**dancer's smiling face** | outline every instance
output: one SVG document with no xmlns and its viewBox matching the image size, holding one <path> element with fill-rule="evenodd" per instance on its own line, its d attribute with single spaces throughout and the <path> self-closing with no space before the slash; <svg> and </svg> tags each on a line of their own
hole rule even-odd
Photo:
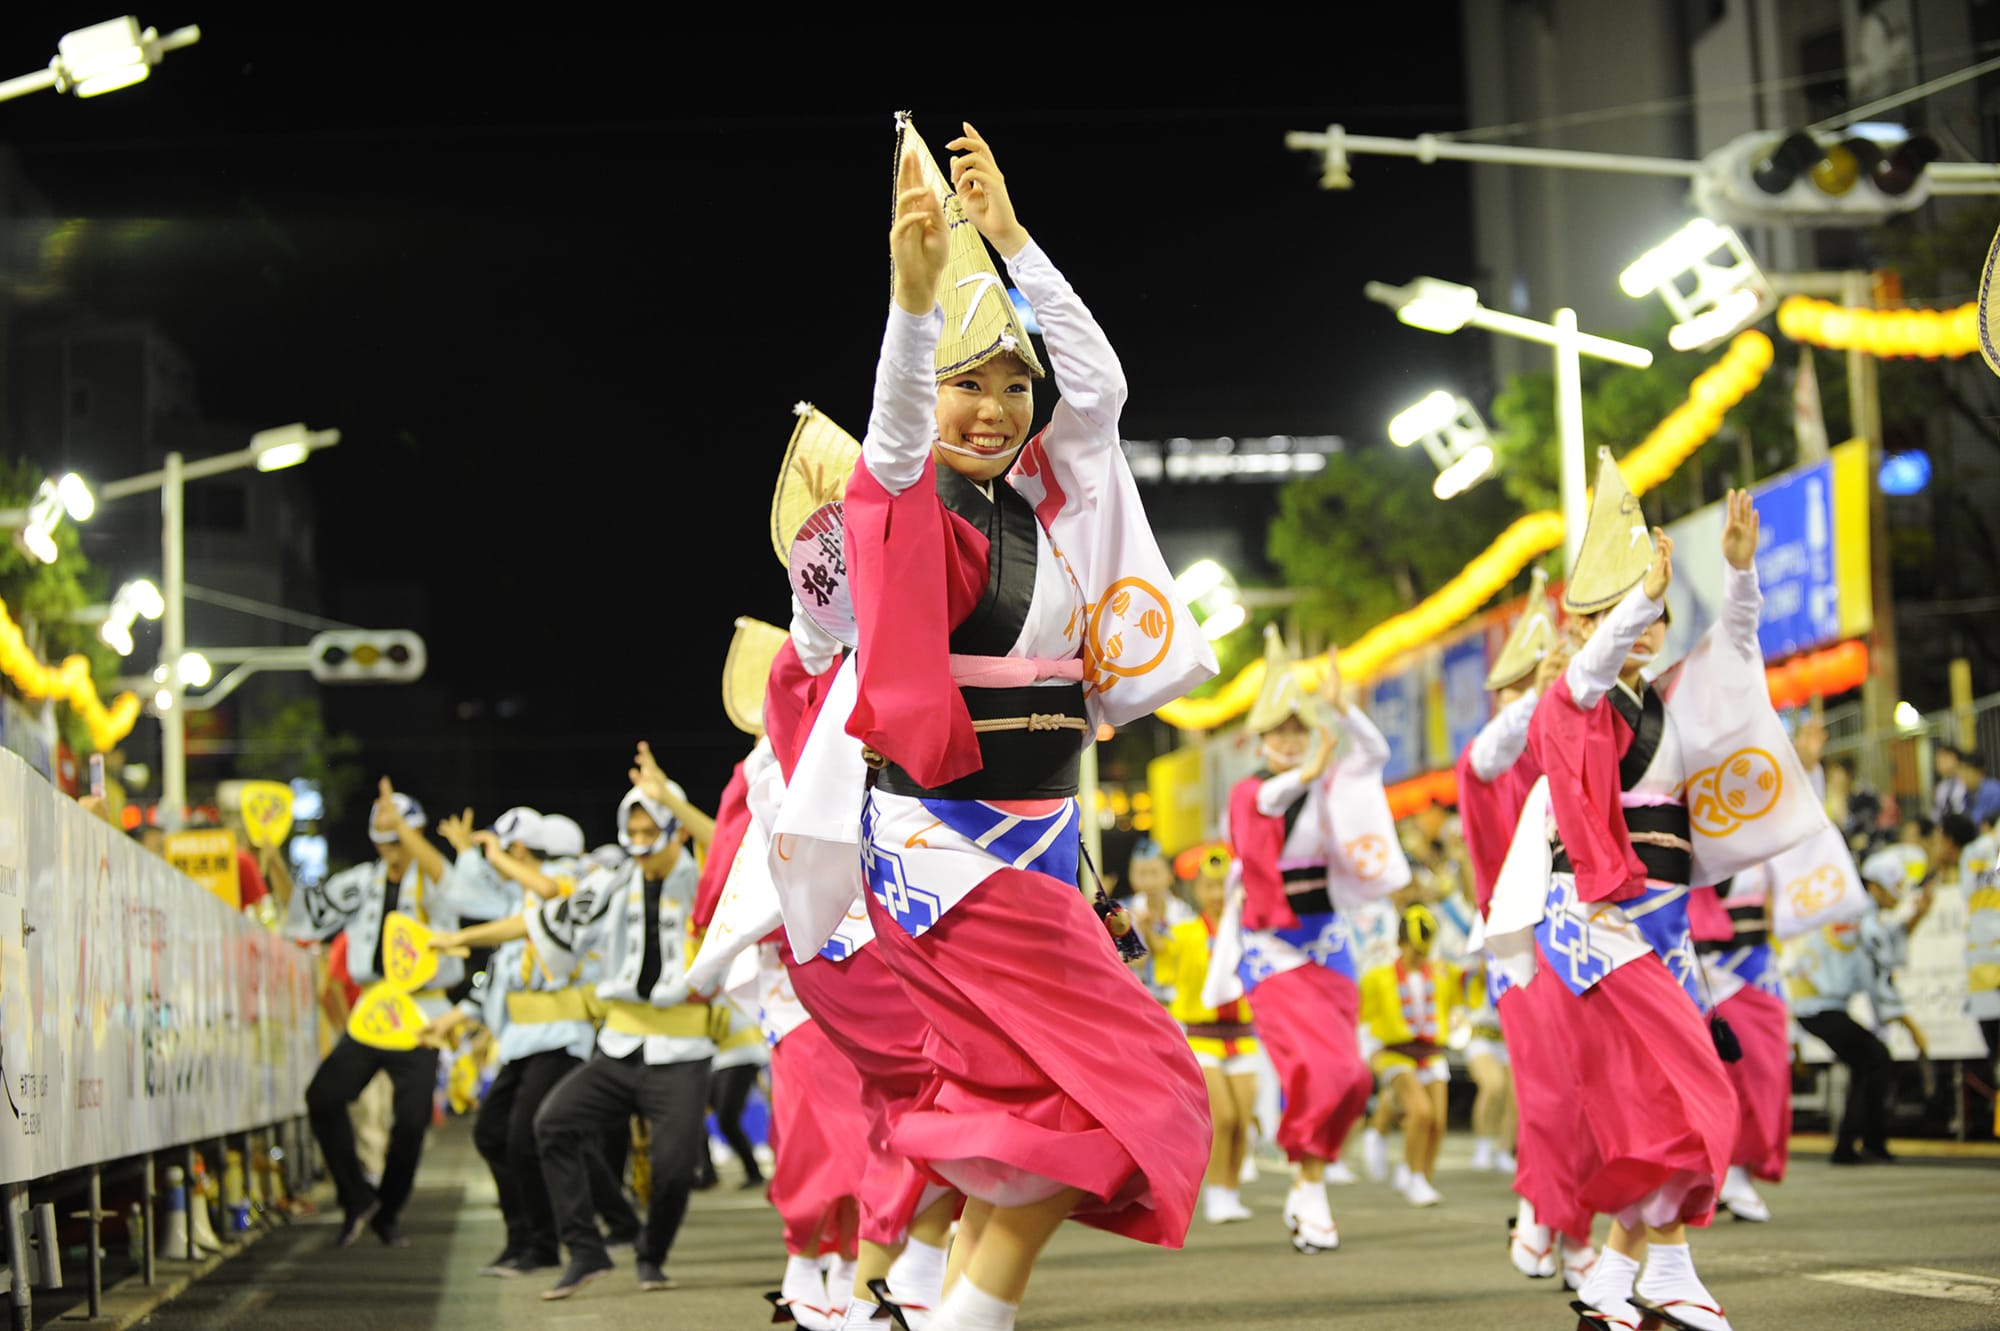
<svg viewBox="0 0 2000 1331">
<path fill-rule="evenodd" d="M 933 455 L 953 470 L 973 481 L 987 482 L 1008 472 L 1021 445 L 1027 440 L 1033 420 L 1032 374 L 1020 357 L 1007 352 L 939 383 L 936 413 L 937 441 Z"/>
<path fill-rule="evenodd" d="M 1312 736 L 1302 719 L 1294 715 L 1266 733 L 1262 740 L 1262 755 L 1273 773 L 1281 773 L 1297 767 L 1305 761 L 1310 748 Z"/>
</svg>

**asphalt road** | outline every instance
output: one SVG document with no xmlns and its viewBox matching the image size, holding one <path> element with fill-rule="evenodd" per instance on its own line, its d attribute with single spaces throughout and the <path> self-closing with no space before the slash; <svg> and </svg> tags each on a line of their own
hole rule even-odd
<svg viewBox="0 0 2000 1331">
<path fill-rule="evenodd" d="M 1334 1190 L 1344 1247 L 1336 1253 L 1307 1258 L 1291 1251 L 1277 1217 L 1288 1174 L 1272 1165 L 1244 1193 L 1257 1219 L 1218 1228 L 1198 1221 L 1184 1251 L 1165 1253 L 1071 1225 L 1058 1235 L 1041 1264 L 1019 1324 L 1026 1331 L 1084 1328 L 1423 1328 L 1575 1327 L 1555 1281 L 1531 1282 L 1515 1274 L 1504 1252 L 1505 1219 L 1514 1209 L 1506 1178 L 1469 1170 L 1467 1142 L 1452 1140 L 1437 1181 L 1447 1200 L 1435 1209 L 1413 1210 L 1385 1185 L 1363 1183 Z M 140 1323 L 150 1331 L 645 1331 L 768 1327 L 771 1315 L 760 1294 L 776 1285 L 783 1263 L 777 1218 L 757 1194 L 722 1189 L 700 1195 L 669 1265 L 679 1289 L 642 1294 L 631 1281 L 628 1257 L 617 1274 L 559 1305 L 538 1300 L 544 1281 L 482 1279 L 476 1270 L 502 1246 L 491 1185 L 461 1123 L 435 1133 L 405 1225 L 416 1243 L 408 1250 L 334 1249 L 335 1218 L 301 1221 L 261 1241 Z M 1694 1239 L 1697 1264 L 1738 1328 L 1958 1331 L 2000 1327 L 2000 1159 L 1909 1159 L 1895 1165 L 1837 1169 L 1803 1142 L 1790 1179 L 1765 1193 L 1776 1218 L 1764 1226 L 1726 1220 Z"/>
</svg>

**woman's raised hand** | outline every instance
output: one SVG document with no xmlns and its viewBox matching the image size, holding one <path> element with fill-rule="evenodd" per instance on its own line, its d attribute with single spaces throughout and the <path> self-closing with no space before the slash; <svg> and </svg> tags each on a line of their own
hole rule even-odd
<svg viewBox="0 0 2000 1331">
<path fill-rule="evenodd" d="M 969 122 L 962 122 L 963 135 L 946 144 L 947 149 L 960 154 L 951 161 L 952 186 L 962 201 L 966 214 L 985 238 L 992 242 L 1003 258 L 1011 259 L 1027 245 L 1030 236 L 1018 221 L 1004 177 L 996 165 L 990 147 Z"/>
<path fill-rule="evenodd" d="M 1746 490 L 1730 490 L 1726 498 L 1727 508 L 1727 520 L 1722 539 L 1722 547 L 1725 558 L 1730 565 L 1740 571 L 1753 567 L 1758 541 L 1760 523 L 1752 498 Z"/>
<path fill-rule="evenodd" d="M 895 299 L 898 306 L 910 314 L 927 315 L 936 306 L 938 289 L 949 253 L 948 231 L 942 203 L 926 181 L 917 151 L 913 145 L 906 147 L 899 165 L 897 209 L 889 242 L 895 271 Z"/>
<path fill-rule="evenodd" d="M 1672 564 L 1673 540 L 1661 528 L 1654 528 L 1655 547 L 1653 560 L 1643 580 L 1644 593 L 1654 601 L 1663 599 L 1672 581 Z"/>
</svg>

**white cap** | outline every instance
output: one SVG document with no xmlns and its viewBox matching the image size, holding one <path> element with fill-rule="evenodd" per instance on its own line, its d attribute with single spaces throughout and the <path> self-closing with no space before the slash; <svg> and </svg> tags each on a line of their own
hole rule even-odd
<svg viewBox="0 0 2000 1331">
<path fill-rule="evenodd" d="M 580 825 L 566 816 L 558 814 L 544 814 L 541 821 L 541 843 L 538 848 L 543 855 L 550 858 L 582 857 L 585 853 L 587 843 Z"/>
</svg>

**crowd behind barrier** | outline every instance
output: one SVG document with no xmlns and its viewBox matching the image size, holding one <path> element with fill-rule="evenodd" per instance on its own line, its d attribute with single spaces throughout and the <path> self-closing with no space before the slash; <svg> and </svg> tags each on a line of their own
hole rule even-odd
<svg viewBox="0 0 2000 1331">
<path fill-rule="evenodd" d="M 15 753 L 0 751 L 0 1082 L 0 1183 L 23 1182 L 86 1166 L 250 1130 L 300 1116 L 318 1052 L 312 956 L 239 912 L 58 791 Z"/>
</svg>

